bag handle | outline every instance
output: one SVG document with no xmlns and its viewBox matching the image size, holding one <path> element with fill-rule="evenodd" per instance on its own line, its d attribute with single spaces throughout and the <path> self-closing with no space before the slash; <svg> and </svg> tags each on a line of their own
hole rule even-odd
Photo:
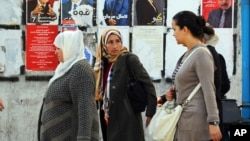
<svg viewBox="0 0 250 141">
<path fill-rule="evenodd" d="M 192 98 L 197 92 L 200 88 L 201 86 L 200 81 L 193 90 L 185 101 L 182 105 L 183 106 L 187 105 Z M 182 65 L 183 67 L 183 65 L 190 57 L 193 53 L 197 51 L 200 47 L 196 49 L 188 55 L 186 59 L 183 61 Z"/>
<path fill-rule="evenodd" d="M 192 98 L 197 92 L 200 88 L 201 87 L 201 83 L 199 82 L 196 86 L 188 97 L 182 105 L 183 106 L 187 105 Z"/>
<path fill-rule="evenodd" d="M 127 60 L 128 60 L 130 54 L 128 53 L 126 56 L 126 67 L 128 70 L 129 74 L 129 78 L 133 80 L 136 80 L 137 78 L 130 68 L 130 67 Z"/>
</svg>

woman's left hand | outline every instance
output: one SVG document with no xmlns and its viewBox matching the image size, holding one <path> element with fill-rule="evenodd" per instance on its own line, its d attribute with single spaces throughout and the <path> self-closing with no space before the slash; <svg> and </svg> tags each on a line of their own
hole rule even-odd
<svg viewBox="0 0 250 141">
<path fill-rule="evenodd" d="M 209 125 L 209 129 L 210 135 L 212 139 L 212 141 L 220 141 L 222 139 L 222 135 L 220 129 L 218 125 Z"/>
<path fill-rule="evenodd" d="M 172 101 L 174 99 L 175 91 L 175 90 L 172 86 L 171 88 L 169 88 L 166 92 L 165 96 L 167 100 L 168 101 Z"/>
</svg>

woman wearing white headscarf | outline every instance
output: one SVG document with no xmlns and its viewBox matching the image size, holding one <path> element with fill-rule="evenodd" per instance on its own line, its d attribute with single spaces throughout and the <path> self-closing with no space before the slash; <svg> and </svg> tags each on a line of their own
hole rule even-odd
<svg viewBox="0 0 250 141">
<path fill-rule="evenodd" d="M 94 96 L 95 98 L 95 77 L 93 71 L 91 67 L 87 62 L 83 54 L 83 36 L 81 31 L 65 31 L 57 35 L 55 39 L 54 44 L 56 48 L 55 52 L 58 57 L 60 63 L 56 68 L 54 76 L 50 79 L 48 88 L 44 98 L 43 104 L 41 109 L 39 118 L 38 135 L 38 141 L 50 141 L 54 140 L 61 141 L 65 140 L 70 141 L 99 141 L 99 129 L 98 116 Z"/>
</svg>

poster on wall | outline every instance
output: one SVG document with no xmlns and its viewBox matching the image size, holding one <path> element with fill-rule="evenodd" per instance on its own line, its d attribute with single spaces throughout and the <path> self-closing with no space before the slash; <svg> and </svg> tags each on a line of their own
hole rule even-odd
<svg viewBox="0 0 250 141">
<path fill-rule="evenodd" d="M 164 25 L 165 18 L 166 12 L 166 1 L 152 0 L 135 0 L 134 3 L 134 25 Z"/>
<path fill-rule="evenodd" d="M 127 26 L 131 25 L 131 16 L 132 0 L 98 0 L 98 8 L 97 6 L 98 11 L 97 16 L 98 14 L 97 24 L 103 26 Z"/>
<path fill-rule="evenodd" d="M 1 25 L 20 25 L 22 20 L 21 17 L 22 19 L 22 10 L 20 6 L 22 1 L 6 0 L 2 0 L 0 6 L 0 11 L 1 15 L 0 22 Z"/>
<path fill-rule="evenodd" d="M 202 0 L 202 14 L 205 18 L 209 24 L 215 28 L 232 28 L 233 18 L 233 0 Z"/>
<path fill-rule="evenodd" d="M 230 77 L 232 76 L 235 65 L 234 63 L 235 53 L 234 55 L 235 50 L 234 45 L 234 40 L 233 35 L 234 33 L 232 28 L 214 28 L 215 30 L 215 32 L 219 39 L 218 42 L 215 47 L 216 51 L 222 55 L 224 57 L 226 64 L 228 75 Z"/>
<path fill-rule="evenodd" d="M 58 26 L 54 25 L 46 25 L 48 26 L 42 25 L 27 25 L 26 28 L 26 71 L 54 71 L 56 68 L 58 64 L 58 60 L 56 55 L 55 54 L 55 49 L 56 49 L 53 44 L 55 38 L 58 33 Z"/>
<path fill-rule="evenodd" d="M 20 75 L 20 67 L 24 65 L 24 63 L 22 55 L 22 39 L 21 41 L 22 31 L 20 30 L 0 30 L 0 36 L 1 34 L 0 43 L 0 76 L 7 77 L 11 77 Z"/>
<path fill-rule="evenodd" d="M 96 11 L 96 0 L 61 0 L 61 23 L 65 25 L 79 25 L 84 26 L 91 27 L 97 23 L 95 23 Z"/>
<path fill-rule="evenodd" d="M 58 25 L 59 21 L 59 16 L 60 0 L 27 0 L 26 7 L 26 23 L 29 24 L 51 24 Z"/>
<path fill-rule="evenodd" d="M 167 27 L 171 27 L 172 20 L 173 16 L 179 12 L 184 10 L 188 10 L 193 12 L 197 14 L 198 14 L 199 11 L 198 11 L 200 4 L 201 0 L 176 0 L 172 1 L 174 0 L 171 0 L 167 1 L 167 8 L 166 8 L 167 10 L 166 15 L 167 15 L 166 19 L 166 23 Z"/>
<path fill-rule="evenodd" d="M 233 5 L 234 0 L 222 0 L 224 1 L 218 0 L 202 0 L 202 5 L 201 12 L 209 24 L 213 27 L 214 27 L 215 33 L 218 37 L 218 42 L 215 46 L 216 49 L 218 53 L 219 53 L 224 57 L 226 62 L 227 70 L 229 77 L 233 76 L 232 75 L 233 70 L 234 66 L 233 60 L 234 56 L 234 50 L 233 43 L 234 45 L 233 38 L 233 12 L 234 14 Z"/>
<path fill-rule="evenodd" d="M 165 27 L 159 26 L 138 26 L 133 28 L 132 41 L 132 52 L 136 54 L 137 54 L 145 68 L 153 79 L 160 79 L 161 77 L 161 72 L 163 69 L 163 32 Z M 151 33 L 149 34 L 144 34 L 146 33 Z"/>
<path fill-rule="evenodd" d="M 188 10 L 193 12 L 198 15 L 198 10 L 200 6 L 201 0 L 173 0 L 175 1 L 169 0 L 171 1 L 167 1 L 167 16 L 166 21 L 167 29 L 165 49 L 165 78 L 167 79 L 171 79 L 172 74 L 175 68 L 175 66 L 179 58 L 186 50 L 186 49 L 184 46 L 180 45 L 178 45 L 174 36 L 173 35 L 172 25 L 172 20 L 173 16 L 179 12 L 184 10 Z"/>
</svg>

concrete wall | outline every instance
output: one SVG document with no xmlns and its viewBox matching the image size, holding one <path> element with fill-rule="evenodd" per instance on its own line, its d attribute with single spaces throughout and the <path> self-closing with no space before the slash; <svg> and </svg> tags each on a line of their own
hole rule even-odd
<svg viewBox="0 0 250 141">
<path fill-rule="evenodd" d="M 47 87 L 48 81 L 25 81 L 25 75 L 19 76 L 19 81 L 14 82 L 6 81 L 0 81 L 0 96 L 3 100 L 5 105 L 4 111 L 0 112 L 0 141 L 37 141 L 36 133 L 37 129 L 37 124 L 39 112 L 43 96 L 45 93 Z M 231 89 L 228 94 L 228 98 L 236 98 L 239 104 L 241 104 L 241 91 L 242 93 L 241 86 L 242 85 L 241 78 L 241 57 L 240 34 L 240 20 L 238 20 L 237 28 L 234 29 L 234 32 L 237 37 L 236 42 L 236 65 L 235 74 L 230 74 L 231 84 Z M 167 88 L 169 84 L 165 83 L 165 78 L 162 78 L 161 82 L 156 82 L 155 86 L 157 90 L 157 95 L 163 94 Z M 240 14 L 238 11 L 238 19 L 240 19 Z"/>
</svg>

